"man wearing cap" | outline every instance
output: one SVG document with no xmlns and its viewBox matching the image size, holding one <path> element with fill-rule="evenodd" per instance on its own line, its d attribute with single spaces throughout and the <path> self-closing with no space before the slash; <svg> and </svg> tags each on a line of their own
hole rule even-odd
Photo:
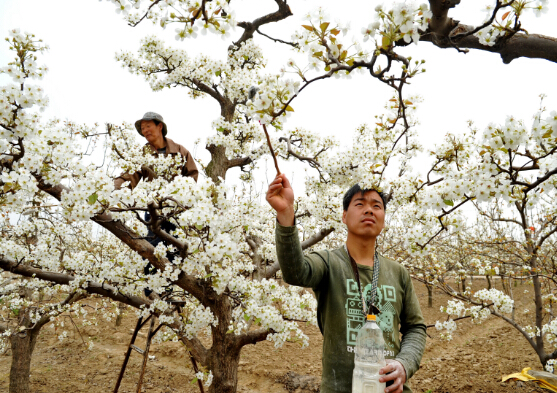
<svg viewBox="0 0 557 393">
<path fill-rule="evenodd" d="M 146 152 L 155 155 L 161 154 L 166 155 L 180 156 L 182 158 L 180 166 L 180 175 L 192 177 L 196 182 L 198 177 L 198 171 L 195 163 L 191 155 L 187 149 L 181 145 L 166 137 L 167 131 L 167 127 L 163 120 L 162 116 L 153 112 L 146 112 L 143 117 L 135 122 L 135 127 L 139 134 L 146 138 L 147 143 L 144 148 Z M 129 181 L 132 189 L 136 187 L 140 180 L 151 181 L 157 175 L 149 168 L 143 166 L 141 170 L 132 174 L 126 173 L 121 175 L 114 180 L 115 189 L 120 189 L 124 182 Z M 148 232 L 147 239 L 155 248 L 162 241 L 149 228 Z M 169 233 L 176 229 L 175 225 L 166 221 L 161 224 L 161 229 Z M 154 274 L 157 270 L 149 263 L 144 270 L 145 274 Z M 149 222 L 150 218 L 149 213 L 145 213 L 145 220 Z M 148 297 L 152 291 L 145 288 L 145 293 Z M 169 260 L 173 260 L 173 255 L 168 255 Z"/>
<path fill-rule="evenodd" d="M 182 156 L 182 161 L 180 175 L 192 177 L 196 182 L 198 177 L 198 171 L 195 163 L 191 155 L 187 149 L 181 145 L 166 137 L 167 131 L 167 127 L 163 120 L 162 116 L 153 112 L 147 112 L 143 117 L 135 122 L 135 126 L 139 134 L 146 138 L 148 143 L 144 146 L 150 153 L 156 155 L 160 154 L 177 156 L 178 155 Z M 115 179 L 114 184 L 115 188 L 119 189 L 124 182 L 129 181 L 132 189 L 136 187 L 140 180 L 151 181 L 155 175 L 149 168 L 142 168 L 141 170 L 132 174 L 126 173 L 121 175 Z"/>
</svg>

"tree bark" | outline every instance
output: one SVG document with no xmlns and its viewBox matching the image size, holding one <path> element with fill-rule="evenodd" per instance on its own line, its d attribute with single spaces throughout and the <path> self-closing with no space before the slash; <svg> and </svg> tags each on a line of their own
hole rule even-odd
<svg viewBox="0 0 557 393">
<path fill-rule="evenodd" d="M 509 292 L 505 282 L 505 278 L 504 276 L 500 276 L 501 280 L 502 288 L 504 293 L 508 295 L 509 295 Z"/>
<path fill-rule="evenodd" d="M 126 308 L 126 305 L 123 303 L 118 303 L 118 310 L 119 312 L 116 318 L 115 325 L 117 327 L 121 326 L 122 321 L 123 319 L 123 315 Z"/>
<path fill-rule="evenodd" d="M 29 314 L 27 310 L 22 310 L 23 313 L 21 326 L 27 329 L 22 332 L 13 334 L 10 338 L 12 354 L 12 361 L 10 373 L 9 393 L 30 393 L 30 368 L 32 356 L 40 329 L 41 328 L 28 329 L 33 325 L 29 318 Z"/>
<path fill-rule="evenodd" d="M 219 184 L 221 180 L 219 179 L 220 177 L 223 181 L 226 177 L 226 173 L 229 168 L 228 162 L 228 158 L 226 156 L 226 148 L 223 146 L 208 145 L 207 149 L 211 154 L 211 160 L 207 166 L 206 171 L 207 174 L 212 180 L 215 184 Z"/>
<path fill-rule="evenodd" d="M 489 275 L 486 275 L 486 277 L 488 285 L 488 289 L 489 291 L 492 287 L 492 284 L 491 279 Z"/>
<path fill-rule="evenodd" d="M 428 308 L 432 308 L 433 306 L 433 286 L 429 284 L 426 284 L 426 287 L 428 291 Z"/>
<path fill-rule="evenodd" d="M 234 333 L 227 333 L 228 330 L 227 323 L 223 322 L 232 320 L 232 307 L 228 298 L 224 297 L 217 301 L 212 311 L 222 323 L 212 327 L 212 346 L 209 352 L 206 366 L 213 372 L 213 381 L 209 389 L 209 393 L 232 393 L 236 392 L 238 379 L 238 371 L 239 359 L 241 348 Z"/>
<path fill-rule="evenodd" d="M 235 340 L 226 339 L 218 342 L 212 342 L 218 346 L 211 348 L 217 351 L 212 353 L 212 355 L 209 360 L 208 368 L 213 371 L 213 380 L 208 393 L 235 393 L 237 389 L 238 377 L 238 370 L 241 348 L 237 347 L 233 341 Z"/>
<path fill-rule="evenodd" d="M 489 46 L 481 44 L 478 38 L 473 35 L 466 35 L 467 32 L 473 31 L 475 27 L 462 24 L 448 16 L 450 8 L 455 8 L 460 2 L 460 0 L 429 0 L 431 10 L 433 14 L 428 30 L 419 40 L 429 42 L 440 48 L 446 48 L 475 49 L 499 54 L 504 64 L 508 64 L 513 60 L 521 57 L 542 59 L 557 63 L 557 38 L 534 34 L 516 33 L 512 37 L 499 39 L 495 46 Z"/>
</svg>

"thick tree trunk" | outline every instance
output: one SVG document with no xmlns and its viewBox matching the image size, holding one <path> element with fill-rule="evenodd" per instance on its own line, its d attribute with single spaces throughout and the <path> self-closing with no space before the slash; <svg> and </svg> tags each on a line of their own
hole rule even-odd
<svg viewBox="0 0 557 393">
<path fill-rule="evenodd" d="M 211 160 L 207 166 L 206 171 L 207 175 L 217 184 L 220 183 L 219 177 L 224 180 L 226 177 L 226 173 L 229 168 L 229 161 L 226 155 L 226 148 L 223 146 L 210 145 L 206 147 L 211 154 Z M 232 122 L 234 118 L 234 114 L 236 105 L 229 101 L 230 100 L 224 100 L 220 102 L 221 110 L 221 116 L 228 122 Z M 225 130 L 222 132 L 226 135 L 231 131 Z"/>
<path fill-rule="evenodd" d="M 209 393 L 235 393 L 237 389 L 238 377 L 238 370 L 240 355 L 240 348 L 238 348 L 235 340 L 227 339 L 218 346 L 221 348 L 212 348 L 212 355 L 209 361 L 208 368 L 213 372 L 213 380 L 211 385 L 209 388 Z"/>
<path fill-rule="evenodd" d="M 206 148 L 211 154 L 211 160 L 206 169 L 207 174 L 216 184 L 220 183 L 219 177 L 224 180 L 226 177 L 226 173 L 229 168 L 228 159 L 225 153 L 227 149 L 223 146 L 219 146 L 211 145 Z"/>
<path fill-rule="evenodd" d="M 11 337 L 12 363 L 10 373 L 9 393 L 30 393 L 30 368 L 33 351 L 41 328 L 34 329 L 26 330 L 20 333 L 14 333 Z M 23 317 L 23 322 L 21 326 L 28 328 L 32 325 L 27 313 Z"/>
<path fill-rule="evenodd" d="M 237 388 L 238 376 L 238 369 L 241 346 L 234 334 L 227 334 L 228 327 L 226 323 L 220 323 L 212 329 L 212 346 L 209 352 L 206 367 L 213 372 L 213 380 L 208 393 L 235 393 Z M 213 313 L 218 317 L 219 321 L 228 321 L 232 319 L 232 307 L 228 298 L 223 298 L 218 300 L 212 308 Z"/>
</svg>

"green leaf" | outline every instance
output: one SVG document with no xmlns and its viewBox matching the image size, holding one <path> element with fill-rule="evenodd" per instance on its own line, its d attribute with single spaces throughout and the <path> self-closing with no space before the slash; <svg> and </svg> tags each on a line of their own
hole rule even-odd
<svg viewBox="0 0 557 393">
<path fill-rule="evenodd" d="M 389 37 L 385 36 L 383 36 L 382 41 L 382 48 L 384 49 L 388 49 L 391 43 L 391 41 Z"/>
<path fill-rule="evenodd" d="M 246 231 L 247 232 L 249 228 L 249 226 L 248 225 L 244 225 L 243 227 L 244 231 Z"/>
<path fill-rule="evenodd" d="M 94 193 L 93 194 L 89 196 L 88 201 L 89 204 L 92 205 L 97 201 L 98 197 L 97 193 L 96 192 Z"/>
<path fill-rule="evenodd" d="M 320 26 L 322 32 L 325 32 L 327 29 L 330 23 L 328 22 L 323 22 Z"/>
<path fill-rule="evenodd" d="M 248 322 L 250 318 L 251 317 L 246 314 L 244 314 L 244 319 L 247 323 Z"/>
<path fill-rule="evenodd" d="M 12 183 L 5 183 L 3 187 L 3 192 L 5 193 L 11 190 L 12 188 Z"/>
<path fill-rule="evenodd" d="M 447 205 L 450 206 L 454 206 L 454 202 L 451 200 L 446 200 L 442 201 Z"/>
<path fill-rule="evenodd" d="M 328 65 L 327 65 L 324 70 L 328 72 L 329 71 L 331 70 L 331 67 Z"/>
<path fill-rule="evenodd" d="M 195 378 L 189 383 L 193 385 L 193 384 L 197 383 L 197 379 L 198 381 L 197 377 L 193 377 Z"/>
<path fill-rule="evenodd" d="M 203 225 L 199 224 L 196 224 L 195 226 L 198 230 L 202 230 L 203 229 Z"/>
<path fill-rule="evenodd" d="M 256 324 L 260 324 L 261 320 L 261 318 L 257 318 L 255 321 Z"/>
<path fill-rule="evenodd" d="M 353 66 L 354 62 L 354 59 L 349 59 L 347 62 L 347 63 L 349 66 Z"/>
<path fill-rule="evenodd" d="M 318 58 L 323 56 L 323 52 L 321 50 L 320 52 L 316 52 L 313 54 L 313 58 L 314 57 Z"/>
<path fill-rule="evenodd" d="M 314 31 L 314 28 L 311 26 L 305 25 L 303 25 L 301 26 L 308 30 L 312 32 Z"/>
<path fill-rule="evenodd" d="M 179 191 L 179 189 L 177 189 L 170 194 L 177 194 Z"/>
<path fill-rule="evenodd" d="M 294 112 L 294 110 L 289 104 L 286 108 L 286 111 Z"/>
<path fill-rule="evenodd" d="M 206 275 L 205 274 L 204 279 L 206 279 L 212 277 L 213 275 L 214 274 L 210 273 Z"/>
<path fill-rule="evenodd" d="M 335 35 L 338 35 L 340 32 L 341 31 L 337 29 L 333 29 L 329 32 Z"/>
<path fill-rule="evenodd" d="M 221 70 L 219 70 L 215 72 L 216 77 L 217 76 L 220 76 L 221 74 Z"/>
</svg>

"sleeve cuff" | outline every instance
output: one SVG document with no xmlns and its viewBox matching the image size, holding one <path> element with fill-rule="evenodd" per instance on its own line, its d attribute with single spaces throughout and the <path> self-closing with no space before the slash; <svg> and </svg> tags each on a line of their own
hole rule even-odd
<svg viewBox="0 0 557 393">
<path fill-rule="evenodd" d="M 395 357 L 394 361 L 395 360 L 402 364 L 406 374 L 406 381 L 407 381 L 412 377 L 416 370 L 411 370 L 411 368 L 407 361 L 404 359 L 399 357 Z"/>
<path fill-rule="evenodd" d="M 284 226 L 279 223 L 278 220 L 274 220 L 276 221 L 276 230 L 282 234 L 290 234 L 295 232 L 297 228 L 296 225 L 296 221 L 293 222 L 295 223 L 291 226 Z"/>
</svg>

